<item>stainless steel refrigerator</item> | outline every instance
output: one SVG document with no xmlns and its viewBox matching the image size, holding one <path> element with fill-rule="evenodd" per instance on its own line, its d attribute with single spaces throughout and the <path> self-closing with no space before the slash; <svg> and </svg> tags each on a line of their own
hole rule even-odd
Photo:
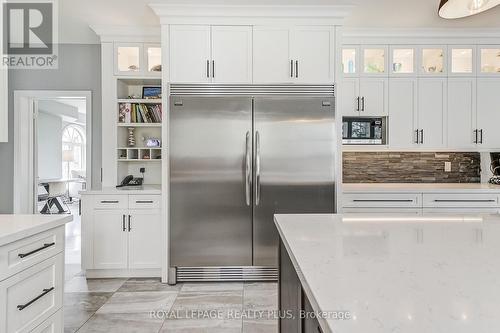
<svg viewBox="0 0 500 333">
<path fill-rule="evenodd" d="M 335 209 L 335 165 L 334 161 L 336 145 L 333 86 L 322 89 L 308 87 L 300 90 L 277 89 L 253 91 L 242 90 L 228 92 L 224 89 L 216 90 L 205 87 L 198 91 L 184 87 L 175 89 L 170 97 L 169 124 L 170 183 L 169 198 L 170 240 L 170 260 L 172 283 L 178 281 L 229 280 L 272 280 L 277 278 L 278 254 L 278 236 L 272 217 L 277 213 L 333 213 Z"/>
</svg>

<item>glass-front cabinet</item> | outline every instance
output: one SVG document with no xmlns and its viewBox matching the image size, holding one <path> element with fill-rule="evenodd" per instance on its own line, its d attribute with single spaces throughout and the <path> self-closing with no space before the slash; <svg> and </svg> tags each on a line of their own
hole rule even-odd
<svg viewBox="0 0 500 333">
<path fill-rule="evenodd" d="M 359 47 L 355 46 L 345 46 L 342 50 L 342 69 L 344 76 L 353 76 L 359 74 L 358 63 L 359 65 Z"/>
<path fill-rule="evenodd" d="M 415 74 L 415 56 L 416 52 L 414 47 L 404 46 L 392 46 L 390 52 L 391 52 L 390 73 L 395 76 L 406 76 Z"/>
<path fill-rule="evenodd" d="M 449 58 L 449 75 L 458 76 L 467 76 L 474 75 L 475 71 L 474 66 L 476 56 L 475 53 L 475 47 L 469 46 L 449 46 L 448 50 Z"/>
<path fill-rule="evenodd" d="M 500 46 L 480 46 L 478 50 L 479 63 L 478 74 L 485 75 L 500 75 Z"/>
<path fill-rule="evenodd" d="M 161 49 L 160 45 L 156 44 L 132 43 L 115 43 L 114 49 L 115 67 L 115 75 L 134 76 L 160 76 L 162 67 L 161 60 Z"/>
<path fill-rule="evenodd" d="M 446 65 L 445 48 L 437 46 L 433 46 L 429 47 L 422 47 L 420 50 L 420 73 L 427 75 L 442 75 L 446 74 Z"/>
<path fill-rule="evenodd" d="M 362 75 L 375 76 L 387 75 L 387 56 L 386 58 L 387 51 L 387 47 L 383 46 L 370 46 L 368 47 L 363 47 L 361 56 L 362 58 Z"/>
</svg>

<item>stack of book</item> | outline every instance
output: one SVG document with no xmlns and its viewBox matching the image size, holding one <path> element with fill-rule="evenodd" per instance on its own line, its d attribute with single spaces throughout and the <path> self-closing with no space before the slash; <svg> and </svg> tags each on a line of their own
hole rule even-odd
<svg viewBox="0 0 500 333">
<path fill-rule="evenodd" d="M 161 104 L 153 104 L 131 103 L 119 103 L 119 117 L 118 121 L 121 123 L 161 123 L 162 119 L 162 108 Z"/>
</svg>

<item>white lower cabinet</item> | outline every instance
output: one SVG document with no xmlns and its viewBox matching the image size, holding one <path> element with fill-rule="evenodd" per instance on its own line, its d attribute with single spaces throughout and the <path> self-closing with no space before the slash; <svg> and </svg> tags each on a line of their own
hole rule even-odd
<svg viewBox="0 0 500 333">
<path fill-rule="evenodd" d="M 83 199 L 82 222 L 82 242 L 88 250 L 82 252 L 83 267 L 91 277 L 135 276 L 141 276 L 141 270 L 148 272 L 161 269 L 161 224 L 160 195 L 139 195 L 135 194 L 127 195 L 119 194 L 115 195 L 85 195 Z M 101 208 L 104 200 L 106 207 Z"/>
</svg>

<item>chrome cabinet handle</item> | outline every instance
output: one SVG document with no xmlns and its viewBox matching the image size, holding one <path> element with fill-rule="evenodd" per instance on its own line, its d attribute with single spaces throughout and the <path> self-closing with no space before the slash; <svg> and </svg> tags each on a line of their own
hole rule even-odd
<svg viewBox="0 0 500 333">
<path fill-rule="evenodd" d="M 361 100 L 361 105 L 362 103 L 361 110 L 361 111 L 365 111 L 365 97 L 362 97 Z"/>
<path fill-rule="evenodd" d="M 153 200 L 136 200 L 136 203 L 141 204 L 152 204 L 153 202 Z"/>
<path fill-rule="evenodd" d="M 126 230 L 125 217 L 126 219 L 125 215 L 122 215 L 122 231 L 125 232 Z"/>
<path fill-rule="evenodd" d="M 128 215 L 128 230 L 130 233 L 131 229 L 131 215 Z"/>
<path fill-rule="evenodd" d="M 250 201 L 251 192 L 250 194 L 251 188 L 251 158 L 250 154 L 251 150 L 250 131 L 246 131 L 246 139 L 245 143 L 246 147 L 245 156 L 245 201 L 247 206 L 250 206 L 251 202 Z"/>
<path fill-rule="evenodd" d="M 415 130 L 416 136 L 416 141 L 414 143 L 418 144 L 420 143 L 419 138 L 419 130 L 417 130 L 419 129 Z"/>
<path fill-rule="evenodd" d="M 206 60 L 206 75 L 208 79 L 210 76 L 210 61 L 208 60 Z"/>
<path fill-rule="evenodd" d="M 483 144 L 483 129 L 481 129 L 479 130 L 480 136 L 479 143 L 482 144 Z"/>
<path fill-rule="evenodd" d="M 412 202 L 415 200 L 409 199 L 353 199 L 353 202 Z"/>
<path fill-rule="evenodd" d="M 295 62 L 295 77 L 298 78 L 299 76 L 299 63 L 297 59 Z"/>
<path fill-rule="evenodd" d="M 24 258 L 31 255 L 48 248 L 55 245 L 57 243 L 53 242 L 50 242 L 52 243 L 46 243 L 41 247 L 26 253 L 19 253 L 18 256 L 20 258 Z"/>
<path fill-rule="evenodd" d="M 357 102 L 357 106 L 356 111 L 360 111 L 360 97 L 359 96 L 356 98 Z"/>
<path fill-rule="evenodd" d="M 259 205 L 260 201 L 260 185 L 261 187 L 260 180 L 261 163 L 260 154 L 260 134 L 257 130 L 256 135 L 256 173 L 255 177 L 256 189 L 256 197 L 255 202 L 256 206 Z"/>
<path fill-rule="evenodd" d="M 451 203 L 454 202 L 458 203 L 477 202 L 496 202 L 496 200 L 492 199 L 435 199 L 434 202 L 447 202 Z"/>
<path fill-rule="evenodd" d="M 20 311 L 21 311 L 35 302 L 50 292 L 56 288 L 52 287 L 51 288 L 43 289 L 43 292 L 39 295 L 28 302 L 22 305 L 17 305 L 17 309 Z"/>
<path fill-rule="evenodd" d="M 476 128 L 473 132 L 473 134 L 475 138 L 473 143 L 477 144 L 478 142 L 478 131 Z"/>
<path fill-rule="evenodd" d="M 290 60 L 290 76 L 292 79 L 294 75 L 293 68 L 293 60 Z"/>
<path fill-rule="evenodd" d="M 101 200 L 100 202 L 104 204 L 116 204 L 120 202 L 117 200 Z"/>
<path fill-rule="evenodd" d="M 424 131 L 422 128 L 420 131 L 420 143 L 423 144 L 424 142 Z"/>
<path fill-rule="evenodd" d="M 215 78 L 215 62 L 216 61 L 212 60 L 212 78 Z"/>
</svg>

